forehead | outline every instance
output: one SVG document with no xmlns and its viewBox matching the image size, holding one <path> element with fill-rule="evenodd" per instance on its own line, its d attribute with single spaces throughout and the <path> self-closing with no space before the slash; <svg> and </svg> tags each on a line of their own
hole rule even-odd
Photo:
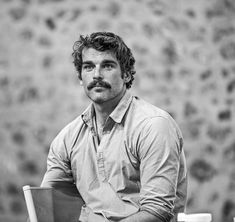
<svg viewBox="0 0 235 222">
<path fill-rule="evenodd" d="M 82 52 L 82 56 L 83 62 L 86 61 L 97 61 L 108 60 L 112 60 L 117 62 L 117 59 L 114 53 L 110 51 L 106 50 L 108 51 L 99 51 L 93 48 L 84 48 Z"/>
</svg>

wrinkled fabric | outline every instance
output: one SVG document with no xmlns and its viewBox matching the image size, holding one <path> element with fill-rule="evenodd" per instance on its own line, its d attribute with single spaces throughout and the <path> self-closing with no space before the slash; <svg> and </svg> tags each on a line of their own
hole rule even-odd
<svg viewBox="0 0 235 222">
<path fill-rule="evenodd" d="M 73 192 L 78 191 L 86 204 L 81 215 L 80 221 L 88 221 L 89 210 L 103 221 L 116 221 L 142 210 L 148 211 L 163 221 L 171 221 L 178 212 L 184 211 L 186 201 L 187 185 L 187 174 L 185 158 L 183 148 L 183 140 L 180 130 L 175 122 L 168 113 L 136 97 L 127 92 L 107 120 L 102 135 L 100 143 L 93 123 L 95 114 L 92 103 L 83 114 L 79 116 L 62 130 L 53 141 L 50 148 L 48 159 L 47 171 L 42 182 L 42 186 L 50 186 L 63 189 L 66 192 Z"/>
</svg>

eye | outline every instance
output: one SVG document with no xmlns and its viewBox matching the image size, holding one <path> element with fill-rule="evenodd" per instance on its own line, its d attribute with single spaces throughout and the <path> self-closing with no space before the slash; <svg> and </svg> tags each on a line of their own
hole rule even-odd
<svg viewBox="0 0 235 222">
<path fill-rule="evenodd" d="M 86 71 L 87 72 L 89 72 L 93 70 L 94 66 L 90 64 L 86 64 L 84 65 L 83 65 L 82 69 Z"/>
<path fill-rule="evenodd" d="M 110 63 L 107 63 L 103 65 L 103 68 L 107 70 L 110 70 L 114 68 L 114 65 Z"/>
</svg>

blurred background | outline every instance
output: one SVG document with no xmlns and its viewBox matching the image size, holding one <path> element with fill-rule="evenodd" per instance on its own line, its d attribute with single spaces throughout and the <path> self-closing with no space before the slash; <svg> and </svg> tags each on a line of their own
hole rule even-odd
<svg viewBox="0 0 235 222">
<path fill-rule="evenodd" d="M 23 185 L 39 186 L 46 167 L 46 159 L 51 141 L 61 129 L 83 111 L 89 103 L 78 80 L 71 59 L 72 46 L 80 34 L 86 34 L 96 31 L 112 31 L 120 35 L 132 50 L 135 57 L 137 74 L 131 90 L 134 94 L 167 111 L 174 117 L 182 130 L 185 141 L 184 145 L 189 173 L 189 189 L 187 207 L 187 213 L 212 212 L 214 222 L 232 222 L 232 217 L 235 217 L 235 55 L 235 0 L 128 0 L 124 1 L 112 0 L 0 0 L 0 222 L 24 222 L 27 214 L 22 189 Z"/>
</svg>

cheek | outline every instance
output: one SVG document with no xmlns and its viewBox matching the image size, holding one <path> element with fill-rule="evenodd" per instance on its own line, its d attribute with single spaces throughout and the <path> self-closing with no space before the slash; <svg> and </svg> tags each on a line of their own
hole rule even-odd
<svg viewBox="0 0 235 222">
<path fill-rule="evenodd" d="M 115 86 L 118 88 L 122 88 L 124 84 L 124 80 L 121 78 L 116 78 L 115 82 Z"/>
<path fill-rule="evenodd" d="M 88 79 L 84 78 L 82 80 L 82 85 L 85 91 L 87 90 L 87 87 L 89 83 L 90 82 L 86 80 Z"/>
<path fill-rule="evenodd" d="M 88 75 L 82 75 L 82 80 L 84 85 L 89 83 L 90 81 L 91 83 L 92 78 Z"/>
<path fill-rule="evenodd" d="M 119 73 L 114 73 L 111 75 L 109 75 L 109 81 L 115 84 L 116 85 L 122 85 L 124 82 L 124 80 L 121 75 L 123 74 Z"/>
</svg>

